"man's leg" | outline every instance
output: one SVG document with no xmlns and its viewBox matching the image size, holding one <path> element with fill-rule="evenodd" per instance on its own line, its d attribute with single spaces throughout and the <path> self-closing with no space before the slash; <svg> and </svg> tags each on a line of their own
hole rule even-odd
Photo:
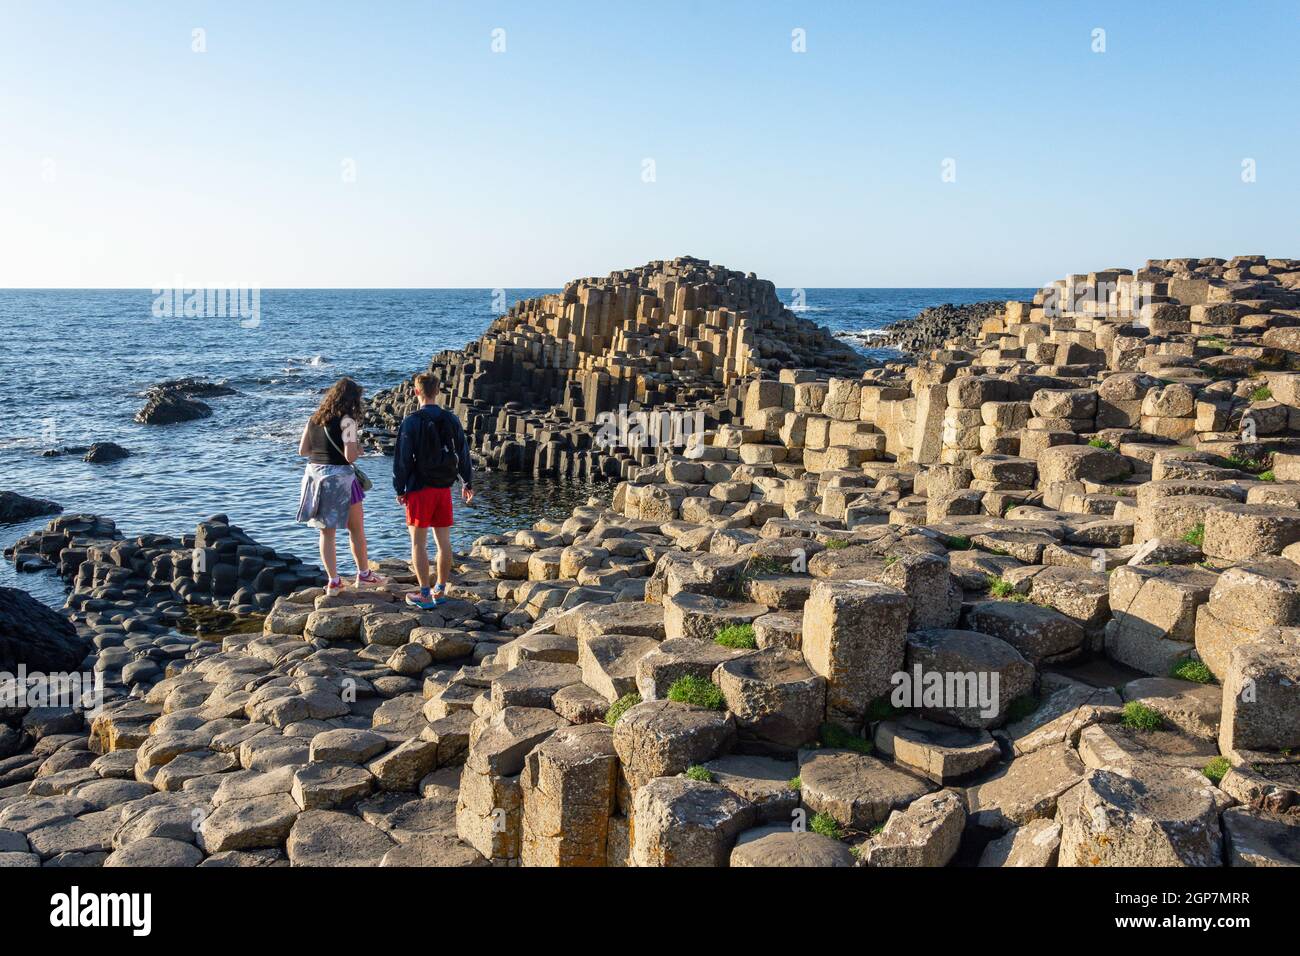
<svg viewBox="0 0 1300 956">
<path fill-rule="evenodd" d="M 427 547 L 427 528 L 411 526 L 409 530 L 412 544 L 412 565 L 421 589 L 425 590 L 431 587 L 430 563 Z"/>
<path fill-rule="evenodd" d="M 452 555 L 450 533 L 451 527 L 434 527 L 434 533 L 437 549 L 437 583 L 440 588 L 445 588 L 450 576 L 452 568 Z"/>
</svg>

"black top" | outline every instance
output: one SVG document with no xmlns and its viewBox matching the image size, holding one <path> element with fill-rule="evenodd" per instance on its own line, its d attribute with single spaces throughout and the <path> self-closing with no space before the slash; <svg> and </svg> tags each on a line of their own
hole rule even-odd
<svg viewBox="0 0 1300 956">
<path fill-rule="evenodd" d="M 311 463 L 329 465 L 349 465 L 341 450 L 345 448 L 342 434 L 341 419 L 336 419 L 329 422 L 323 427 L 314 423 L 309 423 L 307 431 L 309 450 L 308 459 Z M 332 439 L 340 450 L 336 450 L 325 437 L 328 429 L 328 439 Z"/>
</svg>

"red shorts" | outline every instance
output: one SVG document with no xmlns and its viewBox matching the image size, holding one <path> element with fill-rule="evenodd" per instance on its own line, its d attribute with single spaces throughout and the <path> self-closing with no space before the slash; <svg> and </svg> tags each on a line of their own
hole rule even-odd
<svg viewBox="0 0 1300 956">
<path fill-rule="evenodd" d="M 417 490 L 405 495 L 406 523 L 410 527 L 440 528 L 454 526 L 451 488 L 434 488 L 430 487 Z"/>
</svg>

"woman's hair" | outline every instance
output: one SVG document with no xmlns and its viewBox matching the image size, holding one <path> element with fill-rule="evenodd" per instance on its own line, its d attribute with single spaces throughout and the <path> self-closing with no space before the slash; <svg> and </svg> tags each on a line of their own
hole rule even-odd
<svg viewBox="0 0 1300 956">
<path fill-rule="evenodd" d="M 360 422 L 362 413 L 362 388 L 356 381 L 348 377 L 340 379 L 327 391 L 310 420 L 313 425 L 324 426 L 329 422 L 349 416 Z"/>
</svg>

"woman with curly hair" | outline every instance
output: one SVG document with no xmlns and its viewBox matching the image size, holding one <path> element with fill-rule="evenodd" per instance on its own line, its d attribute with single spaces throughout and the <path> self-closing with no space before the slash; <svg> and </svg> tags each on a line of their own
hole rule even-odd
<svg viewBox="0 0 1300 956">
<path fill-rule="evenodd" d="M 385 583 L 382 578 L 370 570 L 364 529 L 363 508 L 364 491 L 353 464 L 361 455 L 359 429 L 362 418 L 362 388 L 352 378 L 344 377 L 330 387 L 304 429 L 298 452 L 309 460 L 302 483 L 298 521 L 320 530 L 320 556 L 329 576 L 326 594 L 337 594 L 344 586 L 337 567 L 336 532 L 341 527 L 347 528 L 351 552 L 357 567 L 356 585 Z"/>
</svg>

